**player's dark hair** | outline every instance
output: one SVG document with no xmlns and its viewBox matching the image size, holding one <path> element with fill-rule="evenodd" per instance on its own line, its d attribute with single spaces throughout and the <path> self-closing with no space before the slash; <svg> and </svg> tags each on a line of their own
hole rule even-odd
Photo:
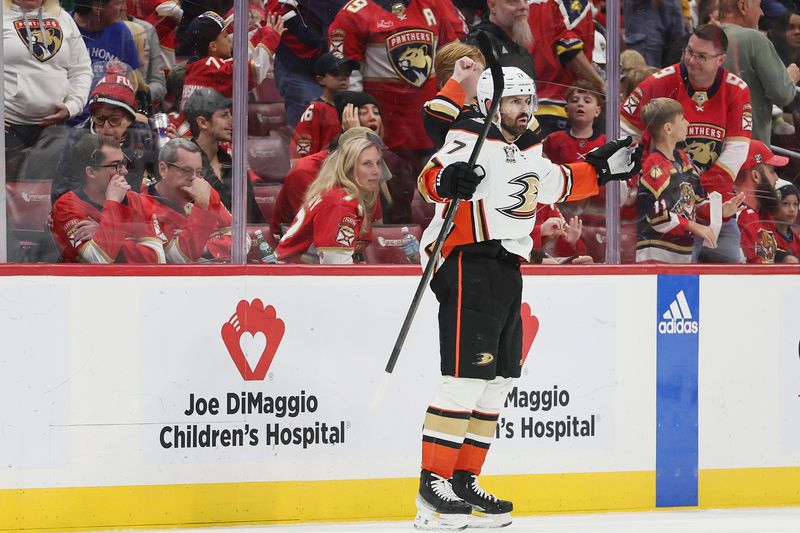
<svg viewBox="0 0 800 533">
<path fill-rule="evenodd" d="M 693 31 L 693 35 L 702 40 L 710 41 L 718 53 L 726 53 L 728 46 L 728 40 L 726 35 L 722 28 L 714 24 L 704 24 L 696 27 Z"/>
</svg>

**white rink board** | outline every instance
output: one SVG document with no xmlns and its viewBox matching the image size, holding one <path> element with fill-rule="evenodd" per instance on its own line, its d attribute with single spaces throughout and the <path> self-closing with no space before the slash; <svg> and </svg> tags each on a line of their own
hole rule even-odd
<svg viewBox="0 0 800 533">
<path fill-rule="evenodd" d="M 10 277 L 1 279 L 0 332 L 7 348 L 0 358 L 6 385 L 0 391 L 6 413 L 2 426 L 0 488 L 17 488 L 413 477 L 419 468 L 420 430 L 426 407 L 439 383 L 435 300 L 426 296 L 380 405 L 372 405 L 384 374 L 384 367 L 417 282 L 417 277 L 209 277 Z M 517 388 L 529 399 L 544 398 L 540 391 L 569 393 L 569 403 L 550 408 L 510 407 L 502 412 L 506 422 L 487 462 L 485 472 L 511 474 L 645 471 L 655 469 L 655 276 L 526 276 L 523 301 L 529 304 L 540 325 Z M 263 380 L 243 380 L 220 334 L 240 302 L 257 298 L 273 307 L 286 330 Z M 159 440 L 164 428 L 190 427 L 249 431 L 239 446 L 164 448 Z M 238 397 L 244 392 L 305 399 L 305 411 L 292 416 L 227 411 L 228 394 Z M 334 444 L 266 444 L 267 428 L 315 428 L 323 424 L 343 431 L 345 441 Z M 536 437 L 536 429 L 575 419 L 588 422 L 593 416 L 592 435 L 560 438 Z M 220 400 L 219 413 L 185 414 L 191 397 Z M 258 332 L 244 337 L 271 346 Z M 307 402 L 316 399 L 313 413 Z"/>
<path fill-rule="evenodd" d="M 701 429 L 699 444 L 699 468 L 704 469 L 771 467 L 800 467 L 800 358 L 797 350 L 800 339 L 800 276 L 773 277 L 769 276 L 701 276 L 701 328 L 700 337 L 698 422 Z"/>
</svg>

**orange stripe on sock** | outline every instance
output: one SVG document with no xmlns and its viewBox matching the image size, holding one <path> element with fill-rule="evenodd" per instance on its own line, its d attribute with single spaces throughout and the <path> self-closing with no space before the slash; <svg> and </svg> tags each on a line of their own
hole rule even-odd
<svg viewBox="0 0 800 533">
<path fill-rule="evenodd" d="M 455 464 L 455 470 L 467 471 L 476 475 L 480 475 L 482 467 L 485 461 L 487 455 L 488 449 L 476 447 L 466 443 L 464 443 L 460 449 Z"/>
<path fill-rule="evenodd" d="M 448 479 L 452 477 L 454 469 L 459 453 L 458 449 L 427 442 L 422 442 L 422 469 L 428 470 Z"/>
<path fill-rule="evenodd" d="M 455 345 L 455 365 L 454 376 L 459 378 L 460 347 L 461 316 L 462 298 L 462 263 L 463 253 L 459 252 L 458 259 L 458 285 L 457 308 L 456 340 Z"/>
</svg>

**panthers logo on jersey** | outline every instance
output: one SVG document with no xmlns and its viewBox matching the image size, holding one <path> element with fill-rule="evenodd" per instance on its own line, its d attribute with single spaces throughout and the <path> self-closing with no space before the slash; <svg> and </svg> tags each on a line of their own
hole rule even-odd
<svg viewBox="0 0 800 533">
<path fill-rule="evenodd" d="M 770 263 L 774 263 L 777 249 L 777 242 L 772 232 L 762 228 L 758 230 L 756 240 L 756 254 L 764 261 Z"/>
<path fill-rule="evenodd" d="M 395 33 L 386 40 L 387 52 L 392 67 L 403 80 L 413 86 L 419 88 L 425 83 L 431 74 L 433 62 L 433 52 L 435 44 L 433 32 L 428 30 L 415 29 Z"/>
<path fill-rule="evenodd" d="M 38 20 L 28 20 L 28 29 L 24 20 L 16 20 L 14 24 L 17 34 L 23 42 L 26 48 L 32 49 L 33 56 L 41 62 L 45 62 L 55 56 L 62 46 L 63 38 L 63 32 L 57 20 L 53 19 L 43 19 L 44 28 L 41 28 Z"/>
</svg>

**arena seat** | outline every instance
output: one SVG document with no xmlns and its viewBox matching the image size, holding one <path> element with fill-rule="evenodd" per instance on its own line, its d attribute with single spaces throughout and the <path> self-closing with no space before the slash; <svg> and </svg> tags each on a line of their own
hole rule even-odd
<svg viewBox="0 0 800 533">
<path fill-rule="evenodd" d="M 269 136 L 270 132 L 287 126 L 287 119 L 283 103 L 278 102 L 274 103 L 252 102 L 248 104 L 248 135 L 258 137 L 264 137 Z"/>
<path fill-rule="evenodd" d="M 403 228 L 406 227 L 410 233 L 420 240 L 422 235 L 422 229 L 420 225 L 416 224 L 388 224 L 384 225 L 376 225 L 372 227 L 372 241 L 365 251 L 365 256 L 367 264 L 409 264 L 402 246 L 404 242 L 403 233 Z"/>
<path fill-rule="evenodd" d="M 276 85 L 273 73 L 269 73 L 264 80 L 253 89 L 253 94 L 257 102 L 264 102 L 268 103 L 283 102 L 283 99 Z"/>
<path fill-rule="evenodd" d="M 287 137 L 275 131 L 271 131 L 268 137 L 249 137 L 247 144 L 247 159 L 249 167 L 265 182 L 282 182 L 290 168 L 289 151 L 289 141 Z"/>
<path fill-rule="evenodd" d="M 47 181 L 6 182 L 6 205 L 9 228 L 19 242 L 20 251 L 22 256 L 30 260 L 38 260 L 38 249 L 43 245 L 52 245 L 52 238 L 48 223 L 48 219 L 51 205 L 50 201 L 51 183 Z"/>
<path fill-rule="evenodd" d="M 271 220 L 277 196 L 281 188 L 282 184 L 258 184 L 253 186 L 253 189 L 255 200 L 264 218 L 264 220 L 269 221 Z"/>
<path fill-rule="evenodd" d="M 425 228 L 430 224 L 435 212 L 435 204 L 426 202 L 422 197 L 421 194 L 415 191 L 413 197 L 411 205 L 411 222 Z"/>
</svg>

